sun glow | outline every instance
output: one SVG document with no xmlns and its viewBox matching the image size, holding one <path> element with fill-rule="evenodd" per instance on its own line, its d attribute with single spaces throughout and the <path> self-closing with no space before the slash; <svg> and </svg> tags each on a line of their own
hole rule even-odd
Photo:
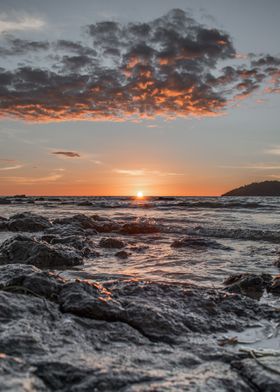
<svg viewBox="0 0 280 392">
<path fill-rule="evenodd" d="M 138 191 L 137 193 L 137 197 L 138 199 L 142 199 L 144 196 L 142 191 Z"/>
</svg>

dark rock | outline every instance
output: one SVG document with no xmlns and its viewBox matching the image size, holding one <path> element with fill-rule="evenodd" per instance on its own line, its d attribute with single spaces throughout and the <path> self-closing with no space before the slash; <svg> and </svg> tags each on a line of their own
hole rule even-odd
<svg viewBox="0 0 280 392">
<path fill-rule="evenodd" d="M 93 203 L 88 201 L 83 201 L 76 204 L 79 206 L 92 207 L 93 205 Z"/>
<path fill-rule="evenodd" d="M 65 285 L 61 292 L 59 300 L 62 311 L 71 313 L 79 316 L 92 318 L 100 320 L 113 321 L 118 321 L 120 312 L 123 310 L 120 303 L 112 299 L 110 292 L 101 285 L 80 281 L 81 282 L 70 283 Z"/>
<path fill-rule="evenodd" d="M 258 391 L 269 392 L 279 392 L 280 383 L 279 362 L 279 357 L 268 356 L 256 360 L 252 358 L 234 362 L 232 366 L 233 368 L 237 369 L 242 378 L 246 380 L 253 386 L 254 390 Z"/>
<path fill-rule="evenodd" d="M 82 258 L 81 254 L 68 247 L 55 247 L 46 243 L 33 238 L 21 235 L 18 235 L 7 240 L 0 246 L 0 264 L 29 264 L 43 268 L 49 268 L 70 267 L 82 264 Z"/>
<path fill-rule="evenodd" d="M 0 205 L 7 205 L 12 203 L 10 199 L 5 198 L 1 198 L 0 196 Z"/>
<path fill-rule="evenodd" d="M 5 231 L 9 228 L 7 228 L 7 223 L 9 221 L 5 218 L 0 216 L 0 231 Z"/>
<path fill-rule="evenodd" d="M 42 231 L 50 227 L 52 225 L 51 224 L 48 219 L 45 218 L 36 214 L 25 212 L 26 213 L 22 213 L 11 216 L 8 222 L 8 228 L 11 232 L 12 231 L 33 232 Z"/>
<path fill-rule="evenodd" d="M 59 225 L 76 225 L 82 228 L 83 229 L 95 229 L 95 223 L 93 219 L 92 218 L 82 214 L 77 214 L 70 217 L 60 218 L 59 218 L 53 221 L 54 224 Z"/>
<path fill-rule="evenodd" d="M 158 233 L 159 229 L 157 225 L 153 223 L 147 222 L 130 222 L 132 223 L 127 223 L 122 226 L 120 230 L 120 233 L 130 235 L 145 234 Z"/>
<path fill-rule="evenodd" d="M 71 217 L 55 219 L 53 223 L 57 225 L 66 225 L 68 226 L 73 225 L 85 230 L 85 229 L 89 229 L 94 230 L 97 232 L 111 232 L 115 231 L 119 229 L 119 225 L 116 223 L 109 220 L 101 221 L 94 219 L 94 217 L 90 217 L 82 214 L 77 214 Z"/>
<path fill-rule="evenodd" d="M 42 297 L 51 300 L 56 300 L 64 282 L 60 277 L 49 272 L 45 272 L 31 265 L 21 264 L 12 264 L 8 265 L 0 266 L 0 289 L 3 290 L 18 293 L 23 293 Z"/>
<path fill-rule="evenodd" d="M 276 275 L 278 276 L 275 276 L 271 282 L 272 283 L 268 286 L 267 290 L 273 294 L 278 295 L 280 295 L 280 275 Z"/>
<path fill-rule="evenodd" d="M 100 241 L 99 246 L 103 248 L 114 249 L 120 249 L 124 247 L 125 247 L 125 243 L 122 241 L 118 239 L 114 238 L 102 238 Z"/>
<path fill-rule="evenodd" d="M 84 257 L 88 257 L 93 255 L 95 254 L 93 250 L 94 246 L 94 245 L 91 239 L 85 238 L 81 236 L 72 235 L 64 237 L 60 237 L 55 235 L 48 234 L 50 235 L 45 235 L 41 237 L 41 240 L 45 241 L 53 245 L 60 244 L 65 245 L 69 247 L 72 247 L 80 251 Z"/>
<path fill-rule="evenodd" d="M 115 256 L 121 259 L 127 259 L 129 257 L 129 253 L 128 253 L 125 251 L 120 251 L 116 253 Z"/>
<path fill-rule="evenodd" d="M 272 280 L 271 275 L 267 274 L 255 275 L 257 274 L 242 273 L 244 274 L 235 274 L 230 276 L 223 282 L 226 287 L 226 291 L 237 293 L 258 299 L 263 295 L 264 290 L 269 288 L 271 284 Z"/>
<path fill-rule="evenodd" d="M 268 305 L 260 305 L 254 300 L 212 289 L 206 289 L 183 285 L 172 285 L 139 281 L 112 281 L 102 285 L 82 281 L 68 282 L 34 267 L 25 265 L 0 266 L 0 391 L 19 391 L 28 390 L 44 392 L 133 391 L 231 391 L 250 392 L 254 390 L 275 392 L 279 390 L 280 383 L 277 357 L 259 358 L 263 366 L 255 360 L 237 352 L 218 346 L 214 334 L 220 331 L 240 331 L 253 322 L 269 321 L 273 318 L 277 321 L 278 314 Z"/>
</svg>

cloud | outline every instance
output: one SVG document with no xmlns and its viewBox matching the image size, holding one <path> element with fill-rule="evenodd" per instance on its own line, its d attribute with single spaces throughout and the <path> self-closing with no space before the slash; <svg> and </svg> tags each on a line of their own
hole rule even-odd
<svg viewBox="0 0 280 392">
<path fill-rule="evenodd" d="M 266 93 L 280 92 L 280 58 L 268 55 L 259 56 L 253 55 L 240 59 L 235 49 L 230 35 L 221 29 L 207 27 L 201 24 L 180 9 L 174 9 L 165 15 L 149 22 L 121 24 L 116 22 L 106 21 L 86 26 L 84 30 L 86 35 L 85 42 L 61 39 L 55 42 L 29 42 L 13 38 L 2 50 L 17 55 L 16 47 L 22 48 L 22 53 L 34 51 L 39 63 L 31 63 L 29 57 L 22 60 L 22 65 L 14 69 L 0 68 L 0 116 L 39 122 L 80 120 L 113 121 L 136 120 L 161 116 L 165 118 L 216 116 L 222 114 L 234 101 L 244 99 L 251 95 L 266 84 Z M 39 64 L 43 61 L 48 53 L 48 60 L 42 68 Z M 230 65 L 223 66 L 224 60 Z M 248 63 L 242 65 L 243 60 Z"/>
<path fill-rule="evenodd" d="M 9 181 L 20 184 L 24 184 L 29 185 L 29 184 L 46 183 L 51 183 L 56 181 L 63 177 L 63 175 L 62 174 L 52 173 L 52 174 L 42 177 L 27 177 L 21 176 L 23 177 L 18 176 L 2 177 L 0 177 L 2 180 Z"/>
<path fill-rule="evenodd" d="M 33 41 L 19 38 L 15 38 L 15 37 L 9 34 L 5 34 L 4 37 L 4 46 L 0 46 L 0 54 L 2 57 L 11 56 L 16 56 L 23 55 L 27 54 L 31 52 L 35 53 L 40 51 L 44 51 L 48 50 L 50 46 L 49 42 L 45 41 Z"/>
<path fill-rule="evenodd" d="M 179 176 L 183 175 L 182 173 L 168 172 L 154 171 L 143 169 L 137 169 L 133 170 L 125 169 L 113 169 L 113 172 L 124 175 L 133 176 L 161 176 Z"/>
<path fill-rule="evenodd" d="M 2 32 L 15 31 L 36 30 L 40 29 L 45 26 L 45 22 L 40 18 L 32 16 L 25 14 L 20 15 L 16 15 L 12 17 L 4 13 L 0 13 L 0 33 Z"/>
<path fill-rule="evenodd" d="M 220 166 L 221 168 L 234 169 L 240 169 L 259 170 L 280 170 L 280 164 L 270 163 L 257 163 L 255 164 L 251 164 L 236 166 Z"/>
<path fill-rule="evenodd" d="M 280 146 L 278 146 L 265 150 L 266 153 L 273 155 L 280 155 Z"/>
<path fill-rule="evenodd" d="M 0 167 L 0 171 L 6 171 L 19 169 L 23 167 L 23 165 L 12 165 L 14 166 L 9 166 L 1 168 Z"/>
<path fill-rule="evenodd" d="M 64 156 L 70 158 L 80 157 L 80 154 L 76 152 L 70 151 L 56 151 L 51 153 L 55 155 Z"/>
<path fill-rule="evenodd" d="M 5 158 L 1 158 L 0 161 L 1 162 L 9 163 L 13 163 L 18 162 L 16 160 L 12 159 Z"/>
</svg>

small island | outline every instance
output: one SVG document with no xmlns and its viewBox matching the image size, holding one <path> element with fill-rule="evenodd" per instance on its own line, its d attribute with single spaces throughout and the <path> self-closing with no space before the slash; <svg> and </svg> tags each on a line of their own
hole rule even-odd
<svg viewBox="0 0 280 392">
<path fill-rule="evenodd" d="M 262 181 L 264 182 L 254 183 L 248 184 L 232 190 L 222 195 L 223 196 L 276 196 L 280 196 L 280 181 Z"/>
</svg>

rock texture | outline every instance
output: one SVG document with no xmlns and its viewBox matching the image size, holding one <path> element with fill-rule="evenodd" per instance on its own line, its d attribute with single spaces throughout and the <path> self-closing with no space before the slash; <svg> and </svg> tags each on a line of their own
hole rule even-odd
<svg viewBox="0 0 280 392">
<path fill-rule="evenodd" d="M 82 255 L 77 251 L 72 248 L 64 246 L 54 246 L 34 238 L 21 235 L 17 235 L 5 241 L 0 247 L 0 264 L 27 264 L 36 266 L 42 268 L 56 268 L 71 267 L 82 264 Z"/>
<path fill-rule="evenodd" d="M 255 360 L 248 354 L 218 346 L 217 335 L 227 331 L 243 331 L 253 320 L 256 324 L 261 320 L 279 322 L 279 314 L 268 306 L 261 305 L 254 300 L 235 294 L 226 295 L 221 291 L 197 288 L 190 286 L 171 285 L 138 281 L 112 281 L 102 285 L 89 281 L 67 281 L 33 266 L 16 264 L 0 266 L 0 391 L 60 391 L 64 392 L 111 391 L 229 391 L 251 392 L 256 391 L 278 391 L 280 386 L 278 358 L 271 356 Z"/>
</svg>

